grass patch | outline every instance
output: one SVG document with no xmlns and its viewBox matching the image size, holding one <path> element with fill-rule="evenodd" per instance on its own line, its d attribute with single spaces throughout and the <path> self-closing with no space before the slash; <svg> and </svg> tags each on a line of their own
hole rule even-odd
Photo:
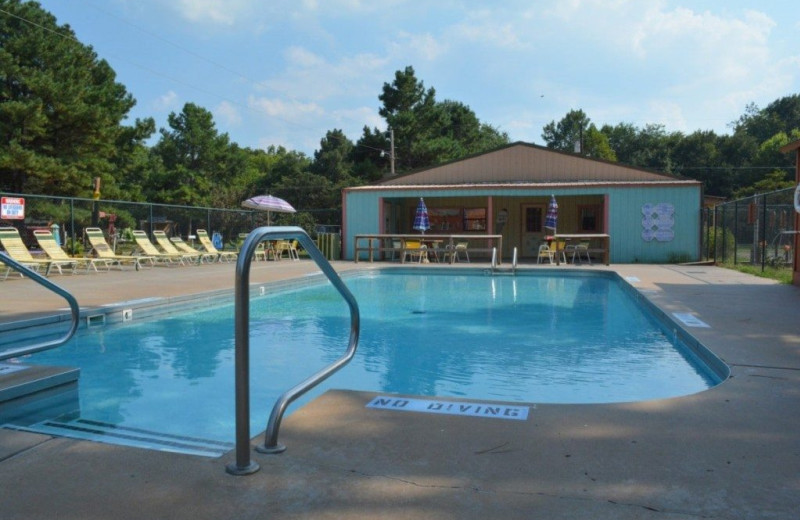
<svg viewBox="0 0 800 520">
<path fill-rule="evenodd" d="M 792 284 L 792 271 L 791 267 L 780 268 L 767 265 L 765 266 L 763 272 L 760 265 L 740 264 L 735 264 L 728 262 L 724 263 L 719 263 L 718 266 L 761 277 L 775 280 L 783 284 Z"/>
</svg>

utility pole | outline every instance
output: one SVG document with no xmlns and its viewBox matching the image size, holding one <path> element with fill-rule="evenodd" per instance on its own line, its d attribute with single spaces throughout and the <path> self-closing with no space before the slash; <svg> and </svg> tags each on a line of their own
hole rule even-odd
<svg viewBox="0 0 800 520">
<path fill-rule="evenodd" d="M 391 175 L 394 176 L 395 174 L 395 153 L 394 138 L 394 134 L 393 129 L 390 128 L 390 167 Z"/>
</svg>

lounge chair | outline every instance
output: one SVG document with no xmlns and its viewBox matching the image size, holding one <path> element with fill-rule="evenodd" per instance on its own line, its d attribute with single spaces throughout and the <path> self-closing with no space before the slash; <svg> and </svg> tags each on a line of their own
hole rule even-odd
<svg viewBox="0 0 800 520">
<path fill-rule="evenodd" d="M 180 258 L 183 263 L 183 260 L 194 262 L 198 264 L 202 262 L 204 256 L 198 251 L 179 251 L 175 245 L 170 240 L 164 231 L 154 230 L 153 234 L 158 244 L 168 255 L 179 258 Z"/>
<path fill-rule="evenodd" d="M 46 255 L 53 261 L 66 262 L 75 262 L 75 269 L 85 267 L 87 273 L 92 269 L 98 272 L 97 264 L 100 264 L 106 267 L 106 270 L 110 270 L 110 261 L 102 258 L 80 257 L 70 257 L 56 241 L 54 236 L 50 230 L 38 229 L 34 231 L 34 235 L 39 245 Z"/>
<path fill-rule="evenodd" d="M 146 255 L 154 259 L 154 262 L 160 262 L 164 265 L 172 265 L 174 264 L 185 265 L 184 260 L 184 255 L 179 253 L 175 254 L 165 253 L 160 250 L 151 242 L 146 233 L 142 230 L 134 230 L 133 234 L 137 249 Z"/>
<path fill-rule="evenodd" d="M 219 255 L 199 251 L 188 244 L 179 236 L 169 237 L 171 243 L 178 251 L 194 255 L 200 255 L 200 262 L 204 261 L 204 260 L 212 262 L 219 260 Z M 161 244 L 158 234 L 155 238 L 159 239 L 159 244 Z"/>
<path fill-rule="evenodd" d="M 155 265 L 155 260 L 153 257 L 144 255 L 117 255 L 109 245 L 105 238 L 103 231 L 99 228 L 85 228 L 84 232 L 92 247 L 89 253 L 94 253 L 97 257 L 110 261 L 111 265 L 115 265 L 122 268 L 123 264 L 132 264 L 138 272 L 142 266 L 142 262 L 146 262 L 151 265 Z"/>
<path fill-rule="evenodd" d="M 0 230 L 0 243 L 5 250 L 9 257 L 21 264 L 36 271 L 41 267 L 45 267 L 45 275 L 48 276 L 52 268 L 56 268 L 59 273 L 63 275 L 62 266 L 67 266 L 71 267 L 73 274 L 77 263 L 75 260 L 70 259 L 64 260 L 56 260 L 50 259 L 34 258 L 29 251 L 22 240 L 18 230 L 14 227 L 2 227 Z M 9 270 L 7 269 L 4 280 L 9 276 Z"/>
<path fill-rule="evenodd" d="M 207 253 L 220 255 L 219 256 L 220 261 L 224 260 L 225 261 L 235 260 L 238 255 L 236 252 L 230 251 L 221 251 L 216 248 L 213 243 L 206 230 L 202 229 L 197 229 L 196 232 L 201 245 Z"/>
</svg>

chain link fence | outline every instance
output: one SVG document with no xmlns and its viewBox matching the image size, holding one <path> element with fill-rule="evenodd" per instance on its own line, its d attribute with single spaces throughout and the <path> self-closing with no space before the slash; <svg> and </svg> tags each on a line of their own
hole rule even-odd
<svg viewBox="0 0 800 520">
<path fill-rule="evenodd" d="M 747 264 L 760 267 L 762 271 L 767 267 L 792 269 L 794 236 L 798 232 L 794 227 L 794 209 L 793 200 L 794 188 L 788 188 L 783 190 L 752 196 L 703 209 L 702 252 L 704 259 L 723 264 Z"/>
<path fill-rule="evenodd" d="M 151 237 L 154 230 L 165 231 L 168 236 L 180 236 L 191 243 L 198 229 L 205 229 L 218 245 L 228 249 L 236 249 L 241 241 L 240 235 L 267 224 L 267 212 L 244 209 L 237 210 L 109 200 L 47 196 L 24 194 L 0 193 L 3 198 L 24 198 L 24 219 L 0 219 L 0 226 L 12 226 L 17 228 L 29 248 L 38 247 L 33 235 L 34 230 L 47 228 L 55 233 L 68 253 L 79 256 L 89 249 L 85 242 L 84 229 L 88 227 L 100 227 L 118 254 L 133 249 L 132 230 L 145 230 Z M 314 238 L 315 218 L 331 218 L 335 215 L 319 215 L 320 212 L 330 212 L 335 210 L 320 210 L 312 212 L 299 211 L 294 214 L 270 213 L 270 224 L 284 226 L 290 225 L 302 227 Z"/>
</svg>

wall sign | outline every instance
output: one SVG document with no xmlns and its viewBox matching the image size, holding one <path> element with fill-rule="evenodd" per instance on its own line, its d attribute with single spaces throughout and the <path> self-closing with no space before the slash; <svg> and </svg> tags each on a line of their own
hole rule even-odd
<svg viewBox="0 0 800 520">
<path fill-rule="evenodd" d="M 25 198 L 7 197 L 0 197 L 0 219 L 11 220 L 24 220 L 25 216 Z"/>
<path fill-rule="evenodd" d="M 643 229 L 642 234 L 642 239 L 648 242 L 654 239 L 661 242 L 670 241 L 674 239 L 674 206 L 669 203 L 659 203 L 655 204 L 647 203 L 642 206 L 642 225 Z"/>
</svg>

